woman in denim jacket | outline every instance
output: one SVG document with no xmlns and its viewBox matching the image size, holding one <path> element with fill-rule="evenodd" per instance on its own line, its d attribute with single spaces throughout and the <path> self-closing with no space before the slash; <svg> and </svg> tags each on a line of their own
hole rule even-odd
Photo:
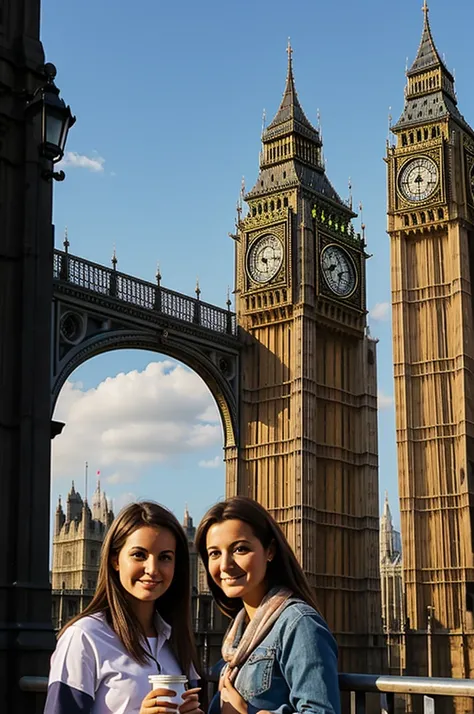
<svg viewBox="0 0 474 714">
<path fill-rule="evenodd" d="M 211 508 L 200 523 L 196 538 L 196 546 L 206 567 L 209 587 L 220 609 L 233 619 L 224 639 L 222 653 L 225 663 L 220 676 L 219 692 L 211 703 L 209 714 L 254 714 L 261 712 L 324 714 L 340 714 L 336 643 L 325 622 L 318 612 L 314 595 L 298 562 L 279 526 L 260 504 L 250 499 L 238 496 L 219 503 Z"/>
</svg>

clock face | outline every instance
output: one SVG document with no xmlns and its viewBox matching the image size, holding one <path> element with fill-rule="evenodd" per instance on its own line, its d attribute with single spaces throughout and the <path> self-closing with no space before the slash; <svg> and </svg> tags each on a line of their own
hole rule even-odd
<svg viewBox="0 0 474 714">
<path fill-rule="evenodd" d="M 248 270 L 251 277 L 256 283 L 265 283 L 272 279 L 278 272 L 283 262 L 283 248 L 282 244 L 278 238 L 272 234 L 268 234 L 257 239 L 252 245 L 248 254 Z"/>
<path fill-rule="evenodd" d="M 431 159 L 427 157 L 418 157 L 408 162 L 403 168 L 400 174 L 399 185 L 401 191 L 405 198 L 412 202 L 418 202 L 423 201 L 430 197 L 438 186 L 439 175 L 436 163 Z"/>
<path fill-rule="evenodd" d="M 325 247 L 321 254 L 321 267 L 324 278 L 329 288 L 339 297 L 349 297 L 354 291 L 357 284 L 357 275 L 354 262 L 350 255 L 343 249 L 335 244 L 332 244 Z"/>
</svg>

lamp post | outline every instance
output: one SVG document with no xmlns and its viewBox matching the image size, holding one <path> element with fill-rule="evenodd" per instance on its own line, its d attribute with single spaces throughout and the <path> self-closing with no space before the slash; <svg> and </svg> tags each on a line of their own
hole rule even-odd
<svg viewBox="0 0 474 714">
<path fill-rule="evenodd" d="M 38 115 L 40 122 L 40 137 L 39 152 L 42 157 L 53 164 L 62 160 L 69 130 L 77 122 L 70 109 L 59 96 L 59 91 L 54 81 L 57 71 L 53 63 L 46 63 L 44 69 L 45 83 L 36 90 L 32 100 L 28 103 L 27 111 L 32 115 Z M 42 177 L 47 180 L 55 179 L 61 182 L 66 177 L 64 171 L 55 172 L 50 168 L 43 170 Z"/>
</svg>

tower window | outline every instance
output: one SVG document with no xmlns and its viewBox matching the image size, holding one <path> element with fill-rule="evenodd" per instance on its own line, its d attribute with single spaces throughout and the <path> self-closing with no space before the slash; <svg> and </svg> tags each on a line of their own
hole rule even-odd
<svg viewBox="0 0 474 714">
<path fill-rule="evenodd" d="M 252 216 L 256 216 L 257 211 L 255 206 L 253 206 L 252 209 Z"/>
<path fill-rule="evenodd" d="M 264 212 L 268 212 L 268 203 L 269 202 L 265 201 L 264 206 Z"/>
<path fill-rule="evenodd" d="M 466 607 L 467 611 L 474 613 L 474 582 L 471 581 L 466 583 Z"/>
<path fill-rule="evenodd" d="M 411 217 L 412 221 L 412 225 L 417 225 L 418 223 L 417 216 L 416 214 L 412 214 Z"/>
<path fill-rule="evenodd" d="M 286 179 L 286 171 L 283 171 L 283 179 Z"/>
<path fill-rule="evenodd" d="M 444 212 L 442 208 L 438 209 L 438 219 L 443 220 L 444 218 Z"/>
<path fill-rule="evenodd" d="M 270 205 L 270 210 L 273 211 L 274 211 L 275 207 L 275 204 L 273 200 L 271 200 Z"/>
<path fill-rule="evenodd" d="M 425 223 L 426 221 L 426 217 L 424 212 L 421 212 L 420 217 L 421 223 Z"/>
<path fill-rule="evenodd" d="M 417 141 L 421 141 L 422 139 L 422 137 L 421 130 L 417 130 Z"/>
<path fill-rule="evenodd" d="M 262 205 L 260 202 L 258 205 L 258 214 L 261 214 L 262 212 Z"/>
<path fill-rule="evenodd" d="M 402 134 L 402 146 L 406 146 L 408 142 L 407 141 L 407 136 L 406 134 Z"/>
<path fill-rule="evenodd" d="M 433 221 L 434 219 L 434 214 L 433 210 L 428 210 L 428 220 Z"/>
<path fill-rule="evenodd" d="M 428 129 L 424 129 L 424 138 L 426 141 L 429 137 L 429 134 Z"/>
<path fill-rule="evenodd" d="M 284 207 L 288 207 L 288 198 L 286 197 L 284 197 Z"/>
<path fill-rule="evenodd" d="M 432 138 L 436 138 L 436 127 L 433 127 L 432 130 L 431 134 Z"/>
<path fill-rule="evenodd" d="M 271 178 L 271 182 L 274 182 L 274 176 L 272 173 Z"/>
<path fill-rule="evenodd" d="M 410 144 L 413 144 L 414 142 L 414 134 L 411 132 L 410 131 L 409 138 Z"/>
<path fill-rule="evenodd" d="M 408 215 L 405 215 L 404 218 L 404 224 L 405 226 L 409 226 L 409 219 Z"/>
</svg>

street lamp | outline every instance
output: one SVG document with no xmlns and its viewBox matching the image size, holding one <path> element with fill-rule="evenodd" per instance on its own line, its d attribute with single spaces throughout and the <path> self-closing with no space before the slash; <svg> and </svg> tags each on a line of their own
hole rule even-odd
<svg viewBox="0 0 474 714">
<path fill-rule="evenodd" d="M 57 73 L 56 68 L 52 63 L 47 63 L 44 67 L 44 72 L 46 79 L 46 83 L 37 89 L 33 98 L 28 106 L 30 111 L 36 114 L 40 114 L 41 130 L 41 136 L 39 148 L 40 155 L 54 164 L 61 160 L 63 156 L 69 130 L 77 120 L 72 114 L 70 108 L 59 96 L 59 90 L 54 82 Z M 53 179 L 61 181 L 66 177 L 64 171 L 55 172 L 51 170 L 43 170 L 42 177 L 47 180 Z"/>
</svg>

